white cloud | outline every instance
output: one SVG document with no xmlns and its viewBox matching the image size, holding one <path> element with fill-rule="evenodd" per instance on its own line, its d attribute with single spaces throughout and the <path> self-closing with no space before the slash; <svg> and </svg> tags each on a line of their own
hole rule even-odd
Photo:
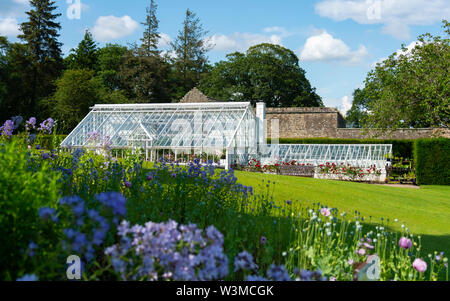
<svg viewBox="0 0 450 301">
<path fill-rule="evenodd" d="M 118 39 L 132 34 L 139 28 L 139 24 L 134 20 L 130 17 L 126 15 L 121 17 L 117 17 L 110 15 L 112 16 L 102 16 L 97 19 L 95 25 L 91 30 L 93 35 L 96 40 L 103 42 L 108 42 L 112 40 Z"/>
<path fill-rule="evenodd" d="M 230 35 L 216 34 L 212 36 L 207 41 L 214 46 L 212 50 L 223 51 L 245 51 L 250 47 L 259 44 L 264 43 L 268 43 L 282 45 L 282 39 L 281 35 L 276 34 L 268 35 L 263 34 L 243 33 L 235 33 Z"/>
<path fill-rule="evenodd" d="M 170 44 L 172 41 L 171 37 L 168 34 L 164 33 L 160 33 L 160 38 L 158 42 L 158 47 L 162 48 L 170 46 Z"/>
<path fill-rule="evenodd" d="M 353 100 L 352 97 L 346 96 L 345 96 L 341 99 L 342 103 L 340 111 L 343 115 L 344 116 L 346 116 L 347 112 L 351 109 Z"/>
<path fill-rule="evenodd" d="M 309 37 L 300 53 L 300 58 L 305 61 L 339 61 L 347 63 L 358 63 L 366 56 L 368 52 L 365 46 L 361 45 L 357 50 L 353 51 L 341 40 L 334 37 L 326 31 L 322 31 L 322 33 Z"/>
<path fill-rule="evenodd" d="M 447 0 L 324 0 L 315 5 L 315 11 L 321 16 L 330 18 L 334 20 L 341 21 L 351 19 L 361 24 L 384 24 L 382 32 L 393 36 L 400 39 L 406 39 L 410 37 L 409 28 L 410 25 L 430 25 L 447 18 L 450 14 L 450 6 Z"/>
<path fill-rule="evenodd" d="M 405 52 L 403 49 L 399 49 L 394 53 L 396 53 L 395 58 L 397 58 L 402 55 L 406 55 L 409 56 L 414 48 L 418 45 L 420 45 L 423 43 L 418 41 L 414 41 L 405 47 L 406 48 Z M 371 66 L 372 69 L 375 68 L 378 63 L 382 63 L 387 59 L 389 58 L 385 57 L 382 57 L 384 58 L 381 58 L 372 63 Z"/>
<path fill-rule="evenodd" d="M 17 19 L 9 17 L 5 18 L 0 18 L 0 35 L 6 36 L 9 37 L 15 37 L 19 34 L 21 33 Z"/>
</svg>

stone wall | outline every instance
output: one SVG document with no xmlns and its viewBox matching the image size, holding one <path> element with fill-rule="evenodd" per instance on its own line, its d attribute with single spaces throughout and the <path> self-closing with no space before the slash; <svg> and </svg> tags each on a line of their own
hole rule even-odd
<svg viewBox="0 0 450 301">
<path fill-rule="evenodd" d="M 387 134 L 379 135 L 375 132 L 367 132 L 361 129 L 336 128 L 336 135 L 334 138 L 362 139 L 366 138 L 387 139 L 415 139 L 437 137 L 441 137 L 450 138 L 450 129 L 425 128 L 421 129 L 399 129 Z"/>
<path fill-rule="evenodd" d="M 327 137 L 336 135 L 336 129 L 340 126 L 345 125 L 343 118 L 337 110 L 332 108 L 266 108 L 267 130 L 267 134 L 270 139 L 271 135 L 271 128 L 272 120 L 277 119 L 279 120 L 279 135 L 283 138 L 316 137 Z"/>
<path fill-rule="evenodd" d="M 412 139 L 438 137 L 443 137 L 450 138 L 450 129 L 435 129 L 431 128 L 419 129 L 399 129 L 389 134 L 379 135 L 375 132 L 367 132 L 362 129 L 353 129 L 345 128 L 345 120 L 337 109 L 331 108 L 266 108 L 267 130 L 267 137 L 272 138 L 271 124 L 274 119 L 279 119 L 279 138 L 325 138 L 358 139 L 370 138 L 385 139 Z"/>
</svg>

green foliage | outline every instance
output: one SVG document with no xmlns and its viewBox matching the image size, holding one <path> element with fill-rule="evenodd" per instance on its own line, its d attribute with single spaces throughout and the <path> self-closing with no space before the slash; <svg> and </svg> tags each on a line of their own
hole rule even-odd
<svg viewBox="0 0 450 301">
<path fill-rule="evenodd" d="M 415 142 L 415 151 L 414 156 L 415 160 L 417 181 L 419 185 L 450 185 L 450 170 L 447 164 L 450 162 L 450 139 L 444 138 L 436 138 L 432 139 L 420 139 Z"/>
<path fill-rule="evenodd" d="M 118 91 L 111 92 L 108 88 L 105 87 L 101 78 L 94 76 L 94 71 L 85 69 L 79 69 L 75 70 L 66 70 L 61 78 L 56 81 L 57 88 L 52 98 L 46 104 L 51 110 L 53 115 L 59 122 L 59 128 L 62 133 L 67 133 L 73 129 L 90 111 L 90 107 L 98 103 L 122 103 L 127 101 L 122 92 Z"/>
<path fill-rule="evenodd" d="M 167 80 L 169 69 L 170 68 L 166 62 L 157 54 L 146 54 L 142 48 L 138 48 L 136 45 L 131 49 L 129 50 L 125 56 L 119 75 L 127 97 L 137 103 L 153 103 L 170 102 L 169 90 Z"/>
<path fill-rule="evenodd" d="M 365 81 L 364 96 L 364 102 L 370 112 L 364 122 L 364 126 L 370 128 L 377 128 L 387 131 L 399 128 L 412 127 L 416 128 L 439 127 L 450 127 L 450 87 L 449 83 L 450 65 L 450 46 L 449 42 L 450 26 L 448 22 L 444 21 L 444 26 L 447 37 L 433 36 L 429 33 L 420 36 L 417 43 L 413 49 L 409 50 L 403 44 L 402 52 L 393 54 L 382 63 L 377 64 L 376 68 L 369 73 Z"/>
<path fill-rule="evenodd" d="M 76 49 L 72 49 L 70 54 L 65 60 L 66 67 L 69 69 L 81 69 L 98 70 L 99 66 L 98 65 L 98 51 L 96 43 L 93 39 L 92 35 L 87 29 L 83 40 L 81 41 Z"/>
<path fill-rule="evenodd" d="M 367 118 L 368 100 L 364 94 L 364 90 L 357 88 L 353 93 L 353 100 L 352 107 L 347 113 L 345 119 L 348 127 L 353 128 L 361 128 L 364 123 L 364 118 Z"/>
<path fill-rule="evenodd" d="M 204 30 L 200 20 L 195 13 L 188 9 L 183 24 L 183 28 L 178 32 L 178 36 L 176 38 L 171 44 L 172 49 L 176 56 L 174 60 L 174 67 L 176 71 L 175 75 L 175 79 L 182 87 L 181 95 L 177 94 L 178 99 L 198 84 L 203 75 L 208 68 L 208 60 L 206 53 L 211 49 L 211 45 L 209 45 L 205 42 L 205 38 L 208 32 Z"/>
<path fill-rule="evenodd" d="M 55 207 L 61 191 L 60 176 L 51 169 L 50 165 L 35 158 L 22 148 L 17 147 L 17 142 L 0 144 L 0 222 L 0 267 L 0 280 L 15 280 L 18 274 L 26 269 L 26 255 L 22 252 L 28 249 L 29 243 L 37 238 L 39 230 L 38 209 L 45 206 Z"/>
<path fill-rule="evenodd" d="M 30 75 L 30 82 L 21 82 L 30 86 L 30 94 L 20 102 L 26 102 L 29 107 L 27 111 L 20 113 L 31 112 L 40 112 L 39 107 L 39 101 L 44 98 L 50 96 L 54 90 L 54 80 L 60 76 L 63 66 L 63 61 L 61 55 L 61 44 L 58 40 L 59 35 L 58 31 L 62 28 L 55 20 L 62 15 L 53 12 L 56 10 L 55 1 L 49 0 L 30 0 L 29 3 L 31 7 L 30 11 L 26 12 L 28 16 L 28 21 L 22 23 L 20 27 L 23 34 L 17 36 L 24 41 L 27 49 L 27 58 L 31 62 L 30 67 L 27 71 Z"/>
<path fill-rule="evenodd" d="M 34 144 L 39 145 L 43 148 L 42 149 L 50 151 L 58 148 L 60 144 L 67 136 L 65 135 L 55 135 L 51 134 L 53 135 L 37 135 L 36 143 Z"/>
<path fill-rule="evenodd" d="M 414 140 L 406 140 L 384 139 L 350 139 L 328 138 L 280 138 L 279 141 L 280 144 L 393 144 L 393 153 L 394 157 L 413 158 Z M 268 139 L 268 143 L 271 143 L 271 139 Z"/>
<path fill-rule="evenodd" d="M 2 96 L 0 99 L 0 119 L 4 120 L 8 119 L 12 116 L 21 115 L 26 115 L 31 116 L 34 111 L 34 107 L 31 101 L 31 96 L 33 88 L 32 82 L 33 76 L 31 68 L 32 66 L 31 57 L 29 54 L 29 50 L 26 45 L 19 43 L 9 43 L 6 39 L 2 39 L 0 44 L 1 48 L 0 83 L 0 95 Z M 18 83 L 20 83 L 20 88 L 18 88 Z"/>
<path fill-rule="evenodd" d="M 119 73 L 121 67 L 125 59 L 125 55 L 127 54 L 127 47 L 116 44 L 107 44 L 107 45 L 99 49 L 97 53 L 98 57 L 99 71 L 97 72 L 98 76 L 102 79 L 104 84 L 112 91 L 116 91 L 122 89 L 123 85 L 120 78 Z"/>
<path fill-rule="evenodd" d="M 201 82 L 199 87 L 208 95 L 220 99 L 239 101 L 246 101 L 250 100 L 254 103 L 257 101 L 263 101 L 270 107 L 310 107 L 323 106 L 322 100 L 315 92 L 315 88 L 312 88 L 305 76 L 305 72 L 299 65 L 298 57 L 290 50 L 278 45 L 268 44 L 259 44 L 248 49 L 246 53 L 244 54 L 238 52 L 227 55 L 227 61 L 223 61 L 216 63 L 209 76 L 204 78 Z"/>
<path fill-rule="evenodd" d="M 158 31 L 159 26 L 159 22 L 156 16 L 157 5 L 155 4 L 154 0 L 151 0 L 150 5 L 146 10 L 147 14 L 146 21 L 141 24 L 145 26 L 145 30 L 143 36 L 141 40 L 142 43 L 141 48 L 146 55 L 155 55 L 159 54 L 158 49 L 158 44 L 161 37 Z"/>
</svg>

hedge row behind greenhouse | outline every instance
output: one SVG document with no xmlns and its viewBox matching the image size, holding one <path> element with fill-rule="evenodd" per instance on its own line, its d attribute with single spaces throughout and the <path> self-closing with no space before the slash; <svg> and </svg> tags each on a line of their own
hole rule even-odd
<svg viewBox="0 0 450 301">
<path fill-rule="evenodd" d="M 412 159 L 413 157 L 414 140 L 407 140 L 385 139 L 350 139 L 328 138 L 280 138 L 279 143 L 282 144 L 393 144 L 393 155 L 396 157 L 408 158 Z M 271 139 L 268 139 L 268 143 L 270 143 Z"/>
<path fill-rule="evenodd" d="M 450 170 L 447 165 L 450 161 L 450 139 L 444 138 L 436 138 L 434 139 L 420 139 L 415 141 L 415 154 L 416 174 L 418 185 L 450 185 Z"/>
</svg>

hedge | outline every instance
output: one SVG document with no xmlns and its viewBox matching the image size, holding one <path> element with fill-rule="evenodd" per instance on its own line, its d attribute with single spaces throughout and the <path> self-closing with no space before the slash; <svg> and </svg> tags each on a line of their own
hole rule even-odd
<svg viewBox="0 0 450 301">
<path fill-rule="evenodd" d="M 398 157 L 413 159 L 414 150 L 414 140 L 407 140 L 385 139 L 351 139 L 329 138 L 280 138 L 279 141 L 280 144 L 393 144 L 393 156 Z M 272 140 L 269 138 L 268 143 Z"/>
<path fill-rule="evenodd" d="M 418 185 L 450 185 L 450 168 L 446 165 L 450 163 L 450 139 L 446 138 L 434 138 L 432 139 L 420 139 L 415 142 L 415 152 L 414 157 L 416 168 L 416 174 Z"/>
</svg>

